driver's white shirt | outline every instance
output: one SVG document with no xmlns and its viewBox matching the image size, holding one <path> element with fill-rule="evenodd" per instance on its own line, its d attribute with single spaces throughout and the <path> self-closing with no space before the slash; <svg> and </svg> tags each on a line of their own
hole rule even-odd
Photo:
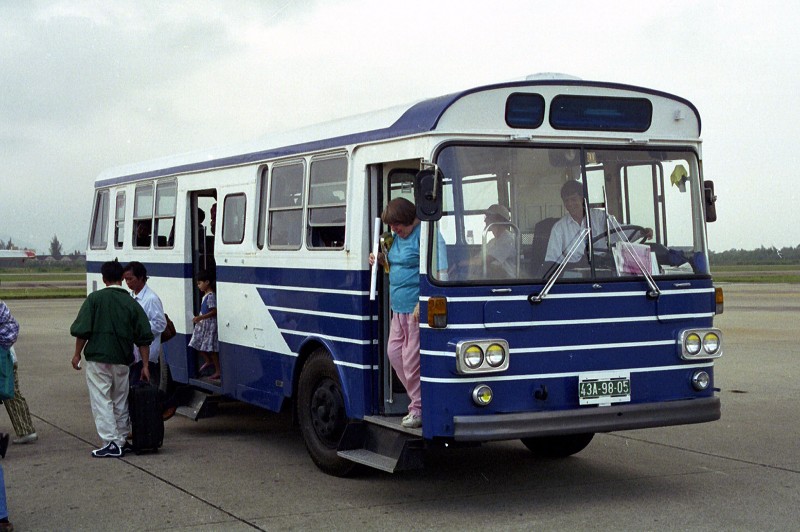
<svg viewBox="0 0 800 532">
<path fill-rule="evenodd" d="M 578 236 L 582 228 L 586 226 L 586 218 L 581 225 L 574 220 L 569 213 L 555 223 L 552 228 L 545 257 L 545 261 L 552 262 L 559 262 L 564 258 L 572 243 Z M 606 232 L 607 228 L 605 211 L 601 209 L 590 209 L 590 213 L 592 229 L 592 239 Z M 584 242 L 571 257 L 570 262 L 578 262 L 584 255 L 586 246 Z M 618 240 L 617 236 L 612 234 L 612 242 Z"/>
</svg>

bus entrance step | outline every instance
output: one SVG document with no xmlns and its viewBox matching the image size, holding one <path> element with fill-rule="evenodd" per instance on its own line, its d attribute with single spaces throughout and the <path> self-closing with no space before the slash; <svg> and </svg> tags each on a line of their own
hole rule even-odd
<svg viewBox="0 0 800 532">
<path fill-rule="evenodd" d="M 222 397 L 218 395 L 213 395 L 203 391 L 195 389 L 187 404 L 180 406 L 176 409 L 176 414 L 184 416 L 196 421 L 202 418 L 213 417 L 216 413 L 218 405 Z"/>
<path fill-rule="evenodd" d="M 390 473 L 407 470 L 419 469 L 423 467 L 423 454 L 424 444 L 421 435 L 410 434 L 373 423 L 357 421 L 348 424 L 339 444 L 337 453 L 340 457 Z"/>
</svg>

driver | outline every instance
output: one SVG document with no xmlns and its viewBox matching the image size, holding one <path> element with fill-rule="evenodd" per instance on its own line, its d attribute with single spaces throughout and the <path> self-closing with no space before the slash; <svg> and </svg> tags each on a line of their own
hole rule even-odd
<svg viewBox="0 0 800 532">
<path fill-rule="evenodd" d="M 580 233 L 581 229 L 587 226 L 584 215 L 583 202 L 583 185 L 580 181 L 568 180 L 562 187 L 560 193 L 567 214 L 554 224 L 551 232 L 545 257 L 545 268 L 549 267 L 553 263 L 561 262 L 565 257 L 571 245 Z M 593 239 L 607 231 L 607 217 L 603 209 L 589 209 Z M 579 247 L 570 259 L 570 264 L 574 264 L 584 259 L 586 245 Z M 610 236 L 610 244 L 618 240 L 619 236 L 615 233 Z M 644 233 L 645 238 L 651 238 L 652 230 L 648 229 Z"/>
</svg>

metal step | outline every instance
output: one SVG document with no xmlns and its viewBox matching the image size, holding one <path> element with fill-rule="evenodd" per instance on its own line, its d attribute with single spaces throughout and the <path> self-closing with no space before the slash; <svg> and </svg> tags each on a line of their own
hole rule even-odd
<svg viewBox="0 0 800 532">
<path fill-rule="evenodd" d="M 349 423 L 339 443 L 337 451 L 338 455 L 351 461 L 391 473 L 406 470 L 419 469 L 423 467 L 423 455 L 424 444 L 420 429 L 406 429 L 400 426 L 398 418 L 396 423 L 376 423 L 374 419 L 382 419 L 373 415 L 372 418 Z"/>
<path fill-rule="evenodd" d="M 351 461 L 390 473 L 394 473 L 397 465 L 397 459 L 379 454 L 365 449 L 352 449 L 354 450 L 340 451 L 337 452 L 338 455 Z"/>
<path fill-rule="evenodd" d="M 187 404 L 180 406 L 176 409 L 175 413 L 196 421 L 201 418 L 211 417 L 216 414 L 217 407 L 221 399 L 220 395 L 212 395 L 206 392 L 195 389 Z"/>
</svg>

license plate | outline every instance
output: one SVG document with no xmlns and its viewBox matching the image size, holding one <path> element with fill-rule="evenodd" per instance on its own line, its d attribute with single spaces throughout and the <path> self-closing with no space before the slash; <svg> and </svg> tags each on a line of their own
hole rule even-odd
<svg viewBox="0 0 800 532">
<path fill-rule="evenodd" d="M 613 403 L 630 402 L 631 398 L 630 374 L 627 372 L 598 372 L 594 373 L 579 374 L 579 405 L 604 405 Z"/>
</svg>

